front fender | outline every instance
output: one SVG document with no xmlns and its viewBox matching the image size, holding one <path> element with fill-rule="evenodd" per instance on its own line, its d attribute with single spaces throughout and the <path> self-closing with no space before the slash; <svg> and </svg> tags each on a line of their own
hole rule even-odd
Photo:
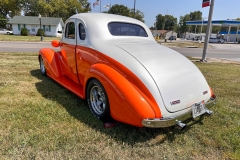
<svg viewBox="0 0 240 160">
<path fill-rule="evenodd" d="M 52 77 L 58 77 L 62 76 L 61 68 L 59 64 L 59 57 L 58 52 L 56 52 L 53 50 L 48 48 L 44 48 L 39 51 L 39 57 L 40 55 L 43 59 L 47 74 L 48 75 Z"/>
<path fill-rule="evenodd" d="M 89 79 L 94 78 L 98 79 L 101 82 L 105 89 L 107 93 L 109 101 L 110 107 L 111 116 L 115 119 L 122 122 L 137 126 L 142 127 L 142 120 L 146 118 L 155 118 L 156 116 L 154 111 L 152 107 L 146 98 L 135 88 L 133 84 L 129 82 L 126 78 L 114 69 L 104 64 L 94 64 L 90 69 L 85 78 L 85 85 L 83 86 L 87 86 L 87 82 Z"/>
</svg>

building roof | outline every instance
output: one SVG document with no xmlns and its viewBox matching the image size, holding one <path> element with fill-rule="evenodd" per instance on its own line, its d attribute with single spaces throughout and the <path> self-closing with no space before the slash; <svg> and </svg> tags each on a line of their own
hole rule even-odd
<svg viewBox="0 0 240 160">
<path fill-rule="evenodd" d="M 238 20 L 212 20 L 212 25 L 215 26 L 240 26 L 240 21 Z M 186 21 L 186 25 L 207 25 L 208 21 L 205 21 L 200 20 L 196 21 Z"/>
<path fill-rule="evenodd" d="M 40 21 L 38 17 L 36 16 L 37 17 L 31 16 L 15 16 L 7 23 L 14 24 L 40 24 Z M 63 23 L 62 18 L 45 17 L 42 17 L 41 20 L 41 24 L 44 25 L 58 25 L 60 22 L 63 26 Z"/>
<path fill-rule="evenodd" d="M 230 31 L 229 34 L 240 34 L 240 31 L 238 31 L 238 33 L 235 31 Z M 219 34 L 228 34 L 228 31 L 220 31 Z"/>
</svg>

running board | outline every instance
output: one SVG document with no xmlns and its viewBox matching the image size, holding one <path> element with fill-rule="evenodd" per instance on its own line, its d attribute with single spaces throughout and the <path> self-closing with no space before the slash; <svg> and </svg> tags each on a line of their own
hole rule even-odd
<svg viewBox="0 0 240 160">
<path fill-rule="evenodd" d="M 83 93 L 83 87 L 80 85 L 76 83 L 66 76 L 56 77 L 52 77 L 52 76 L 48 74 L 49 77 L 61 85 L 65 88 L 72 92 L 78 96 L 83 99 L 84 96 L 83 95 L 84 91 Z"/>
</svg>

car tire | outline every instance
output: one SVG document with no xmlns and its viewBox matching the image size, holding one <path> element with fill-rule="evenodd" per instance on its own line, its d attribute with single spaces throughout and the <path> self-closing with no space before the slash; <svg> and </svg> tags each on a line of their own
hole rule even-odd
<svg viewBox="0 0 240 160">
<path fill-rule="evenodd" d="M 87 99 L 88 105 L 90 109 L 94 116 L 98 118 L 100 120 L 104 122 L 108 122 L 112 121 L 112 119 L 110 113 L 110 108 L 107 94 L 103 86 L 97 79 L 94 79 L 90 81 L 87 87 Z"/>
<path fill-rule="evenodd" d="M 46 75 L 46 68 L 44 64 L 42 56 L 39 57 L 40 70 L 43 75 Z"/>
</svg>

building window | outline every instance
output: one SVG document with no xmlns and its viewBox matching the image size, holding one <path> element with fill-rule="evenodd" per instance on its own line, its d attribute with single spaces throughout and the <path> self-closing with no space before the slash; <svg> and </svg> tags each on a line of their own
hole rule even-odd
<svg viewBox="0 0 240 160">
<path fill-rule="evenodd" d="M 35 26 L 33 24 L 31 27 L 31 32 L 35 32 Z"/>
</svg>

